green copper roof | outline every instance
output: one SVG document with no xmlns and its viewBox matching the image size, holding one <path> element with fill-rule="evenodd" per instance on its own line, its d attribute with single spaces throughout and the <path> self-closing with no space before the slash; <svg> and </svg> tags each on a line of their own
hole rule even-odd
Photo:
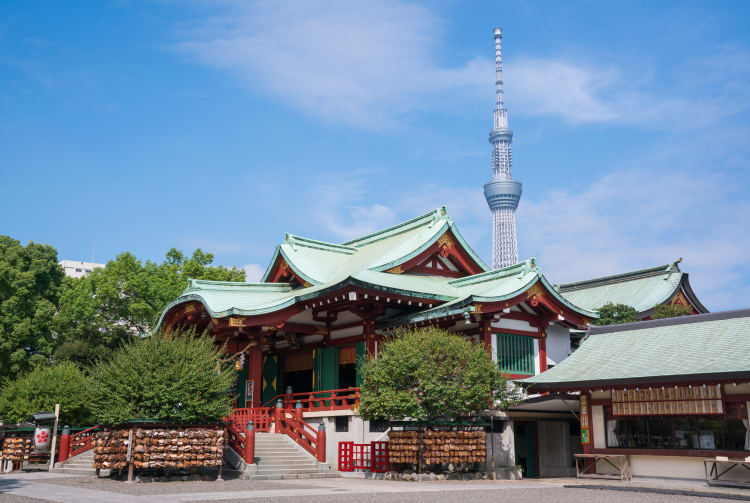
<svg viewBox="0 0 750 503">
<path fill-rule="evenodd" d="M 166 308 L 159 323 L 171 308 L 183 302 L 201 301 L 211 316 L 219 318 L 231 315 L 256 315 L 275 311 L 348 285 L 364 286 L 379 291 L 424 299 L 422 308 L 430 309 L 430 300 L 456 307 L 477 301 L 486 302 L 506 299 L 517 295 L 539 279 L 562 302 L 586 317 L 596 317 L 596 313 L 574 306 L 558 294 L 541 274 L 533 259 L 516 265 L 491 272 L 466 243 L 448 215 L 444 206 L 435 210 L 396 226 L 341 244 L 333 244 L 287 234 L 283 243 L 277 247 L 263 281 L 267 279 L 278 258 L 282 257 L 293 271 L 310 285 L 306 287 L 271 283 L 235 283 L 192 280 L 184 293 Z M 461 279 L 417 274 L 399 274 L 384 272 L 408 261 L 428 249 L 448 230 L 485 272 Z"/>
<path fill-rule="evenodd" d="M 680 286 L 684 274 L 678 268 L 677 262 L 657 267 L 575 283 L 563 284 L 558 286 L 561 295 L 573 304 L 589 310 L 597 310 L 607 302 L 630 305 L 640 312 L 647 311 L 671 298 Z"/>
<path fill-rule="evenodd" d="M 280 254 L 294 272 L 310 284 L 315 285 L 335 281 L 367 269 L 382 271 L 398 266 L 418 255 L 431 246 L 441 235 L 450 230 L 474 261 L 484 270 L 489 269 L 467 244 L 447 214 L 445 207 L 440 208 L 403 223 L 369 235 L 338 245 L 287 234 L 284 242 L 278 246 L 262 280 L 266 281 Z"/>
<path fill-rule="evenodd" d="M 739 310 L 600 327 L 590 327 L 586 337 L 580 346 L 573 354 L 552 369 L 520 382 L 534 385 L 535 390 L 606 386 L 630 382 L 672 382 L 685 381 L 694 376 L 721 376 L 729 378 L 742 374 L 750 375 L 750 310 Z"/>
</svg>

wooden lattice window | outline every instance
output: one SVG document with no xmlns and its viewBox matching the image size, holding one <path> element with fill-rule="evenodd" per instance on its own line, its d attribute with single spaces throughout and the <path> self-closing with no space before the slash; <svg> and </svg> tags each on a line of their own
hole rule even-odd
<svg viewBox="0 0 750 503">
<path fill-rule="evenodd" d="M 498 334 L 498 342 L 497 346 L 498 354 L 498 364 L 501 372 L 509 374 L 535 375 L 534 356 L 534 339 L 528 336 L 507 334 Z"/>
</svg>

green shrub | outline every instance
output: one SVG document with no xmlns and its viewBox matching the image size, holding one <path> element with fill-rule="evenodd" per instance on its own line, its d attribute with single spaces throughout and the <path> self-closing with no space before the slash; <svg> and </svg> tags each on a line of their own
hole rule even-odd
<svg viewBox="0 0 750 503">
<path fill-rule="evenodd" d="M 609 302 L 599 308 L 599 319 L 594 321 L 594 325 L 611 325 L 635 322 L 640 320 L 639 312 L 634 307 L 624 304 L 616 304 Z"/>
<path fill-rule="evenodd" d="M 89 408 L 89 401 L 88 392 L 91 387 L 91 380 L 74 363 L 66 362 L 54 366 L 38 368 L 14 381 L 8 381 L 0 393 L 0 418 L 7 423 L 16 423 L 22 421 L 30 420 L 32 415 L 37 412 L 54 410 L 55 404 L 59 403 L 61 407 L 61 421 L 68 424 L 82 426 L 91 424 L 92 417 Z"/>
<path fill-rule="evenodd" d="M 395 338 L 385 341 L 377 359 L 362 359 L 358 364 L 363 375 L 359 413 L 364 419 L 387 418 L 397 420 L 409 418 L 419 420 L 431 420 L 452 419 L 489 408 L 492 400 L 499 408 L 506 408 L 520 400 L 520 390 L 504 378 L 484 347 L 473 343 L 462 337 L 440 329 L 429 328 L 415 331 L 403 331 Z"/>
<path fill-rule="evenodd" d="M 652 319 L 660 319 L 683 316 L 689 315 L 693 312 L 691 308 L 680 304 L 676 304 L 670 305 L 662 304 L 655 307 L 653 314 L 651 316 Z"/>
<path fill-rule="evenodd" d="M 157 333 L 148 338 L 129 343 L 114 352 L 109 360 L 97 363 L 92 371 L 92 410 L 98 422 L 105 424 L 117 424 L 140 418 L 174 422 L 200 422 L 220 420 L 230 414 L 233 397 L 231 391 L 235 384 L 236 372 L 227 365 L 218 363 L 222 352 L 210 337 L 198 336 L 191 332 L 170 335 Z"/>
</svg>

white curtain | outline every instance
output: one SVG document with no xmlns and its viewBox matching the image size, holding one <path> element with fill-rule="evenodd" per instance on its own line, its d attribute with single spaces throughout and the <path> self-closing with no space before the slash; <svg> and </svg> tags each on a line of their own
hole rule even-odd
<svg viewBox="0 0 750 503">
<path fill-rule="evenodd" d="M 608 437 L 607 446 L 610 447 L 619 447 L 619 442 L 616 434 L 617 420 L 613 419 L 609 419 L 607 422 L 607 439 Z"/>
<path fill-rule="evenodd" d="M 745 446 L 746 447 L 744 447 L 746 451 L 750 451 L 750 420 L 746 419 L 742 419 L 743 423 L 746 429 Z"/>
</svg>

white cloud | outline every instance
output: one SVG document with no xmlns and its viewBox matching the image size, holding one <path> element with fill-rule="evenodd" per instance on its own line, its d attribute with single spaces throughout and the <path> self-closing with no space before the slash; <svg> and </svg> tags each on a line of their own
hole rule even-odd
<svg viewBox="0 0 750 503">
<path fill-rule="evenodd" d="M 246 273 L 245 282 L 255 282 L 259 281 L 265 272 L 266 268 L 258 264 L 250 263 L 243 267 Z"/>
<path fill-rule="evenodd" d="M 324 1 L 320 0 L 292 1 L 259 2 L 240 2 L 224 4 L 225 8 L 215 16 L 196 24 L 176 47 L 180 51 L 192 55 L 200 62 L 230 71 L 250 87 L 263 91 L 292 107 L 328 120 L 371 128 L 387 127 L 403 114 L 418 109 L 435 109 L 436 103 L 424 98 L 449 91 L 476 89 L 478 85 L 486 89 L 492 81 L 491 64 L 482 60 L 468 61 L 456 67 L 441 66 L 437 61 L 441 21 L 429 9 L 414 4 L 396 0 L 373 2 Z"/>
</svg>

